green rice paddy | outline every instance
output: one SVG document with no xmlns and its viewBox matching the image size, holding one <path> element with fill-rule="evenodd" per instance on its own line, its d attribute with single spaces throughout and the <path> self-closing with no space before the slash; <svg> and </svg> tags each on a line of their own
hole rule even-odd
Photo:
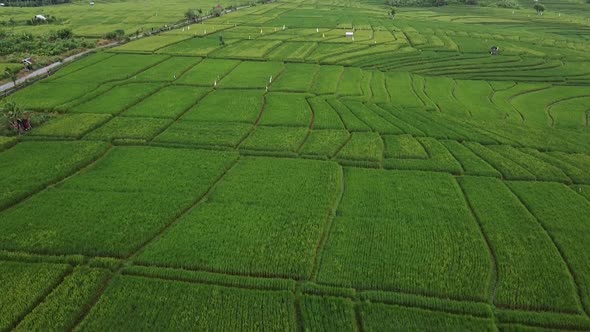
<svg viewBox="0 0 590 332">
<path fill-rule="evenodd" d="M 38 82 L 5 97 L 28 110 L 49 115 L 50 120 L 23 135 L 0 137 L 0 331 L 65 330 L 382 331 L 590 331 L 590 40 L 589 5 L 561 0 L 546 2 L 547 11 L 541 17 L 523 0 L 519 10 L 461 5 L 398 9 L 394 20 L 388 17 L 387 7 L 380 2 L 283 0 L 240 10 L 193 25 L 93 53 Z M 128 29 L 181 21 L 184 9 L 196 4 L 124 1 L 39 8 L 60 17 L 84 7 L 84 14 L 67 22 L 76 34 L 94 36 L 119 27 Z M 29 17 L 34 9 L 0 8 L 0 17 Z M 490 46 L 500 46 L 500 55 L 489 55 Z M 107 13 L 100 18 L 89 10 Z M 205 10 L 213 3 L 199 3 Z"/>
</svg>

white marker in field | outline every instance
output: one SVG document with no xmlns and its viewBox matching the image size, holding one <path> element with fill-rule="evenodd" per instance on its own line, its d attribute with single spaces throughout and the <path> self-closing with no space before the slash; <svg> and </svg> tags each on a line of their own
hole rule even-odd
<svg viewBox="0 0 590 332">
<path fill-rule="evenodd" d="M 286 28 L 285 24 L 284 26 L 283 24 L 282 30 L 284 31 Z"/>
<path fill-rule="evenodd" d="M 185 29 L 183 27 L 182 32 L 185 32 Z"/>
<path fill-rule="evenodd" d="M 175 75 L 174 73 L 173 78 L 175 81 L 177 77 L 176 78 L 176 74 Z"/>
<path fill-rule="evenodd" d="M 319 32 L 319 28 L 316 28 L 316 32 Z"/>
<path fill-rule="evenodd" d="M 325 33 L 323 33 L 322 36 L 322 38 L 325 38 Z"/>
<path fill-rule="evenodd" d="M 205 34 L 207 34 L 207 30 L 205 28 L 204 33 Z"/>
<path fill-rule="evenodd" d="M 190 26 L 188 26 L 187 29 L 190 30 Z"/>
<path fill-rule="evenodd" d="M 263 30 L 261 28 L 260 33 L 261 34 L 263 34 Z"/>
<path fill-rule="evenodd" d="M 272 83 L 272 74 L 269 79 L 269 83 Z"/>
<path fill-rule="evenodd" d="M 215 80 L 214 83 L 214 87 L 218 86 L 217 85 L 217 80 Z"/>
</svg>

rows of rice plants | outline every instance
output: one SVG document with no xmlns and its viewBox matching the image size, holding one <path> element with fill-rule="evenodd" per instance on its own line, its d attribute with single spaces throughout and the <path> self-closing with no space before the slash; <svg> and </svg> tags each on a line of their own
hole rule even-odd
<svg viewBox="0 0 590 332">
<path fill-rule="evenodd" d="M 345 130 L 339 130 L 325 129 L 323 130 L 313 130 L 303 146 L 300 152 L 302 155 L 321 156 L 327 158 L 334 156 L 347 142 L 350 137 L 350 133 Z"/>
<path fill-rule="evenodd" d="M 280 45 L 281 41 L 268 41 L 254 40 L 247 40 L 242 41 L 230 44 L 211 53 L 210 56 L 217 57 L 237 58 L 244 59 L 263 59 L 272 50 Z"/>
<path fill-rule="evenodd" d="M 205 203 L 193 210 L 160 239 L 151 245 L 137 258 L 143 264 L 154 263 L 159 265 L 262 276 L 288 276 L 299 279 L 310 275 L 317 245 L 329 212 L 334 204 L 342 181 L 338 165 L 334 163 L 303 160 L 268 158 L 244 158 L 238 163 L 215 189 Z"/>
<path fill-rule="evenodd" d="M 589 230 L 590 202 L 569 188 L 561 184 L 554 183 L 524 182 L 510 182 L 509 186 L 546 230 L 552 239 L 569 269 L 577 286 L 577 290 L 586 313 L 590 310 L 590 278 L 588 261 L 590 252 L 585 236 Z M 546 192 L 551 192 L 551 199 L 547 199 Z"/>
<path fill-rule="evenodd" d="M 117 139 L 135 139 L 149 141 L 155 136 L 172 123 L 172 119 L 161 118 L 129 117 L 115 117 L 97 129 L 86 135 L 84 138 L 90 140 L 102 140 L 111 141 Z"/>
<path fill-rule="evenodd" d="M 379 134 L 372 132 L 352 132 L 350 138 L 338 153 L 337 158 L 348 160 L 358 160 L 376 162 L 382 162 L 383 156 L 384 144 Z"/>
<path fill-rule="evenodd" d="M 325 94 L 335 94 L 337 90 L 340 80 L 344 70 L 344 67 L 338 66 L 331 66 L 321 65 L 311 88 L 311 91 L 318 95 Z"/>
<path fill-rule="evenodd" d="M 97 269 L 85 267 L 76 267 L 73 272 L 64 279 L 46 298 L 46 299 L 25 316 L 23 320 L 16 326 L 15 331 L 27 331 L 44 329 L 61 330 L 71 329 L 76 323 L 81 316 L 86 305 L 90 303 L 94 294 L 98 292 L 102 283 L 108 275 L 108 271 L 104 269 Z"/>
<path fill-rule="evenodd" d="M 118 54 L 86 67 L 80 70 L 72 72 L 63 76 L 58 76 L 51 80 L 51 82 L 78 83 L 85 83 L 89 82 L 100 83 L 109 81 L 126 79 L 134 77 L 138 73 L 167 59 L 167 56 L 154 55 L 122 54 Z"/>
<path fill-rule="evenodd" d="M 344 129 L 344 125 L 338 114 L 330 105 L 324 98 L 318 97 L 313 98 L 307 98 L 308 103 L 314 114 L 313 128 L 318 129 Z"/>
<path fill-rule="evenodd" d="M 233 69 L 240 64 L 240 61 L 236 60 L 213 59 L 207 58 L 202 61 L 198 64 L 187 71 L 176 81 L 176 83 L 197 85 L 210 87 L 214 86 L 215 82 L 229 73 Z"/>
<path fill-rule="evenodd" d="M 270 151 L 275 151 L 296 152 L 300 146 L 304 143 L 308 133 L 308 128 L 302 127 L 296 127 L 258 126 L 254 131 L 240 146 L 240 149 Z"/>
<path fill-rule="evenodd" d="M 554 166 L 510 146 L 491 146 L 490 149 L 515 162 L 530 172 L 539 180 L 553 181 L 569 183 L 572 181 L 560 169 Z"/>
<path fill-rule="evenodd" d="M 185 114 L 182 116 L 182 120 L 208 121 L 213 122 L 235 122 L 254 123 L 261 111 L 263 106 L 263 90 L 245 90 L 219 89 L 209 94 Z M 218 107 L 223 103 L 223 108 Z"/>
<path fill-rule="evenodd" d="M 122 330 L 137 329 L 172 329 L 176 330 L 199 329 L 205 330 L 214 329 L 238 330 L 243 329 L 260 329 L 276 331 L 294 330 L 296 325 L 294 312 L 295 308 L 293 294 L 285 291 L 270 291 L 250 290 L 161 280 L 150 278 L 127 276 L 115 276 L 107 289 L 79 326 L 81 331 L 90 331 L 110 329 L 114 327 Z M 149 304 L 155 298 L 165 305 L 156 306 Z M 158 319 L 162 317 L 174 317 L 172 321 Z"/>
<path fill-rule="evenodd" d="M 159 89 L 159 85 L 155 83 L 131 83 L 127 84 L 114 86 L 109 90 L 95 98 L 91 99 L 72 108 L 70 112 L 83 113 L 92 113 L 115 114 L 119 114 L 127 108 L 142 100 Z"/>
<path fill-rule="evenodd" d="M 492 331 L 497 330 L 492 319 L 469 316 L 463 316 L 428 310 L 375 303 L 363 303 L 361 309 L 361 316 L 363 320 L 363 328 L 369 331 L 402 330 L 443 330 L 456 329 L 468 331 Z"/>
<path fill-rule="evenodd" d="M 196 121 L 182 119 L 175 122 L 153 139 L 153 142 L 171 145 L 188 145 L 200 147 L 235 147 L 247 137 L 251 130 L 252 125 L 244 123 Z"/>
<path fill-rule="evenodd" d="M 417 172 L 400 172 L 351 168 L 346 170 L 345 178 L 346 188 L 333 228 L 322 255 L 322 261 L 317 282 L 366 289 L 379 289 L 464 299 L 485 300 L 488 294 L 492 273 L 491 258 L 475 221 L 470 215 L 460 189 L 455 180 L 449 174 Z"/>
<path fill-rule="evenodd" d="M 50 184 L 66 177 L 95 160 L 107 150 L 107 144 L 98 142 L 23 142 L 0 154 L 0 158 L 2 165 L 0 181 L 0 209 L 13 204 L 26 197 L 31 193 L 39 190 Z"/>
<path fill-rule="evenodd" d="M 493 301 L 498 307 L 531 310 L 579 312 L 580 308 L 578 303 L 576 287 L 566 265 L 552 241 L 550 236 L 522 204 L 500 180 L 481 177 L 463 177 L 459 181 L 488 241 L 495 258 L 498 270 Z"/>
<path fill-rule="evenodd" d="M 198 88 L 190 86 L 167 86 L 153 94 L 142 100 L 138 103 L 124 111 L 121 115 L 125 116 L 134 117 L 169 118 L 174 119 L 181 115 L 207 93 L 209 92 L 209 88 Z"/>
<path fill-rule="evenodd" d="M 376 113 L 371 109 L 361 102 L 353 100 L 346 100 L 342 102 L 351 110 L 351 111 L 356 117 L 368 125 L 373 130 L 382 134 L 403 134 L 404 132 L 393 124 L 383 118 Z"/>
<path fill-rule="evenodd" d="M 13 329 L 23 316 L 37 305 L 52 288 L 59 283 L 61 278 L 67 274 L 71 268 L 69 265 L 63 264 L 29 263 L 2 261 L 0 263 L 0 289 L 2 296 L 0 310 L 0 328 L 3 330 L 9 330 Z"/>
<path fill-rule="evenodd" d="M 273 84 L 271 90 L 276 91 L 307 92 L 308 91 L 320 67 L 318 65 L 306 64 L 286 64 L 285 70 Z"/>
<path fill-rule="evenodd" d="M 142 38 L 132 43 L 127 43 L 120 46 L 114 48 L 113 51 L 124 52 L 141 52 L 143 51 L 148 52 L 152 52 L 167 46 L 168 45 L 177 43 L 185 39 L 190 38 L 189 36 L 177 35 L 158 35 L 151 38 Z"/>
<path fill-rule="evenodd" d="M 476 154 L 499 171 L 504 178 L 511 180 L 535 180 L 535 176 L 522 166 L 487 147 L 475 142 L 465 142 L 464 144 Z"/>
<path fill-rule="evenodd" d="M 170 82 L 176 80 L 176 78 L 181 76 L 184 72 L 195 65 L 201 60 L 200 58 L 178 57 L 172 57 L 167 60 L 156 65 L 134 76 L 132 81 L 145 81 L 152 82 L 163 81 Z"/>
<path fill-rule="evenodd" d="M 49 189 L 35 195 L 23 203 L 1 213 L 0 242 L 3 249 L 43 253 L 67 254 L 72 252 L 93 255 L 125 256 L 175 218 L 205 192 L 237 157 L 235 153 L 228 153 L 180 149 L 168 149 L 148 147 L 119 147 L 111 150 L 106 157 L 92 167 L 69 179 L 57 187 Z M 57 210 L 59 214 L 51 213 Z"/>
<path fill-rule="evenodd" d="M 30 133 L 31 136 L 56 137 L 80 138 L 85 134 L 94 129 L 95 129 L 111 119 L 111 115 L 107 114 L 79 113 L 73 113 L 71 114 L 67 114 L 53 119 L 48 123 Z"/>
<path fill-rule="evenodd" d="M 268 126 L 302 126 L 300 127 L 310 126 L 313 115 L 312 111 L 306 99 L 307 95 L 295 93 L 282 93 L 274 92 L 266 95 L 266 102 L 264 112 L 261 119 L 260 124 Z"/>
<path fill-rule="evenodd" d="M 412 159 L 426 159 L 429 157 L 427 153 L 424 148 L 418 140 L 410 135 L 400 135 L 398 136 L 388 135 L 383 137 L 385 145 L 385 158 Z"/>
<path fill-rule="evenodd" d="M 263 88 L 272 83 L 273 79 L 284 69 L 284 64 L 280 62 L 242 62 L 230 73 L 226 77 L 221 80 L 221 87 L 240 88 Z"/>
<path fill-rule="evenodd" d="M 267 55 L 268 60 L 302 61 L 303 62 L 308 54 L 317 46 L 317 43 L 309 42 L 285 42 L 276 48 Z"/>
<path fill-rule="evenodd" d="M 454 174 L 462 174 L 463 172 L 462 166 L 440 141 L 432 138 L 424 137 L 418 137 L 417 139 L 424 148 L 428 155 L 428 159 L 402 159 L 388 158 L 384 160 L 384 167 L 388 169 L 420 170 L 446 172 Z"/>
<path fill-rule="evenodd" d="M 470 175 L 490 176 L 499 178 L 503 175 L 482 159 L 471 150 L 457 141 L 452 141 L 448 140 L 442 142 L 449 151 L 457 160 L 461 165 L 465 174 Z"/>
<path fill-rule="evenodd" d="M 213 37 L 194 37 L 170 45 L 157 50 L 157 53 L 164 54 L 190 56 L 206 56 L 221 47 L 219 40 L 219 38 Z M 231 39 L 223 39 L 226 44 L 230 45 L 238 41 Z"/>
</svg>

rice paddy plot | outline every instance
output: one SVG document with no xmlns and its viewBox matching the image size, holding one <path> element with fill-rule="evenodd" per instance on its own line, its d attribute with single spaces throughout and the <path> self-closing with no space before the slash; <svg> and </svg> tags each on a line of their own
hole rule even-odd
<svg viewBox="0 0 590 332">
<path fill-rule="evenodd" d="M 210 56 L 217 57 L 221 57 L 245 59 L 263 59 L 272 50 L 282 43 L 279 41 L 269 41 L 247 40 L 243 40 L 238 42 L 227 45 L 211 54 Z"/>
<path fill-rule="evenodd" d="M 170 82 L 175 80 L 183 74 L 187 70 L 197 64 L 201 60 L 200 58 L 178 57 L 173 57 L 169 59 L 134 76 L 132 81 L 138 81 L 157 82 L 161 81 Z"/>
<path fill-rule="evenodd" d="M 319 65 L 303 64 L 286 64 L 285 69 L 278 78 L 272 85 L 272 90 L 275 91 L 303 92 L 307 92 L 310 88 L 311 84 L 313 83 L 319 69 Z"/>
<path fill-rule="evenodd" d="M 175 83 L 213 87 L 219 80 L 225 76 L 241 63 L 236 60 L 212 59 L 208 58 L 202 61 L 184 73 Z"/>
<path fill-rule="evenodd" d="M 233 122 L 254 123 L 262 110 L 264 102 L 264 90 L 246 90 L 224 89 L 218 89 L 208 95 L 192 108 L 187 113 L 183 115 L 182 120 L 206 121 L 217 122 Z"/>
<path fill-rule="evenodd" d="M 170 45 L 157 50 L 157 53 L 162 54 L 167 54 L 189 56 L 206 56 L 210 53 L 222 47 L 219 38 L 211 37 L 192 37 Z M 237 41 L 234 40 L 224 39 L 224 44 L 230 45 Z"/>
<path fill-rule="evenodd" d="M 166 118 L 175 119 L 189 109 L 193 105 L 210 91 L 210 89 L 190 86 L 173 85 L 165 87 L 131 107 L 121 114 L 122 116 L 135 117 Z"/>
<path fill-rule="evenodd" d="M 141 38 L 135 41 L 128 43 L 122 45 L 114 48 L 113 51 L 124 52 L 132 52 L 139 51 L 152 52 L 165 47 L 171 44 L 174 44 L 180 42 L 185 39 L 189 38 L 188 36 L 176 35 L 158 35 L 150 38 Z"/>
<path fill-rule="evenodd" d="M 302 160 L 267 158 L 246 158 L 239 161 L 212 193 L 206 203 L 196 208 L 158 241 L 148 247 L 137 259 L 144 264 L 155 263 L 168 266 L 259 276 L 289 276 L 295 278 L 303 278 L 311 273 L 315 251 L 328 212 L 337 196 L 341 181 L 339 166 L 334 163 Z M 298 199 L 293 200 L 293 193 L 297 193 Z M 240 255 L 233 254 L 240 251 Z"/>
<path fill-rule="evenodd" d="M 160 88 L 159 84 L 151 83 L 130 83 L 121 85 L 114 86 L 109 90 L 98 96 L 72 108 L 70 112 L 79 113 L 119 114 L 129 107 L 140 101 Z"/>
<path fill-rule="evenodd" d="M 247 137 L 251 130 L 252 126 L 244 123 L 218 122 L 206 122 L 186 120 L 181 119 L 175 122 L 169 127 L 153 139 L 154 142 L 172 145 L 214 146 L 225 147 L 235 147 Z"/>
<path fill-rule="evenodd" d="M 276 77 L 284 68 L 284 64 L 280 62 L 242 62 L 230 73 L 222 79 L 221 84 L 222 87 L 233 88 L 264 88 L 272 83 Z"/>
<path fill-rule="evenodd" d="M 444 174 L 417 172 L 397 172 L 347 168 L 345 179 L 346 187 L 332 234 L 326 245 L 317 281 L 325 283 L 358 288 L 400 291 L 418 294 L 433 294 L 452 298 L 487 299 L 492 273 L 490 257 L 475 220 L 471 217 L 459 187 L 451 176 Z M 458 267 L 449 271 L 448 264 Z M 373 241 L 360 241 L 369 236 Z M 461 251 L 461 257 L 452 253 Z M 425 264 L 413 264 L 417 260 Z M 472 249 L 463 252 L 466 246 Z M 385 259 L 390 263 L 381 264 Z"/>
</svg>

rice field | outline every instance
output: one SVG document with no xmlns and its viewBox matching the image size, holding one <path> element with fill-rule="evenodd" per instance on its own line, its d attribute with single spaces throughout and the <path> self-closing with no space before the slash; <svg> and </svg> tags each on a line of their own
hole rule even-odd
<svg viewBox="0 0 590 332">
<path fill-rule="evenodd" d="M 0 331 L 206 330 L 291 331 L 590 331 L 590 77 L 588 9 L 582 4 L 551 1 L 543 17 L 523 3 L 520 9 L 458 5 L 438 7 L 399 7 L 394 20 L 381 2 L 283 0 L 249 7 L 182 28 L 97 51 L 4 98 L 48 120 L 22 135 L 0 133 Z M 100 19 L 87 13 L 66 23 L 79 35 L 94 35 L 120 28 L 128 29 L 183 21 L 183 10 L 196 5 L 208 10 L 213 3 L 167 5 L 127 1 L 98 3 L 91 9 L 104 14 Z M 38 9 L 64 17 L 88 4 L 77 3 Z M 29 17 L 32 8 L 1 8 L 0 17 Z M 490 47 L 500 45 L 501 55 L 489 55 Z"/>
</svg>

